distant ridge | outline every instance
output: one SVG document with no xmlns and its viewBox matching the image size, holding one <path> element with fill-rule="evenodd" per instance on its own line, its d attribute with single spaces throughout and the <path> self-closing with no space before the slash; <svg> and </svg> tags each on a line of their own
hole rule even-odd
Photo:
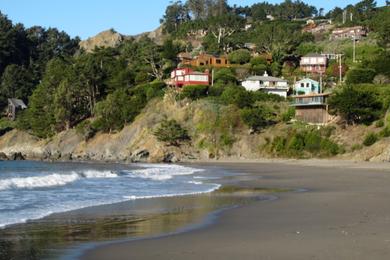
<svg viewBox="0 0 390 260">
<path fill-rule="evenodd" d="M 82 41 L 79 43 L 81 48 L 90 53 L 96 47 L 112 47 L 114 48 L 120 45 L 124 40 L 128 39 L 133 38 L 137 40 L 144 36 L 146 36 L 153 40 L 157 44 L 163 44 L 164 38 L 162 29 L 162 25 L 153 31 L 141 33 L 141 34 L 130 36 L 123 35 L 117 32 L 113 29 L 109 29 L 101 32 L 94 36 Z"/>
</svg>

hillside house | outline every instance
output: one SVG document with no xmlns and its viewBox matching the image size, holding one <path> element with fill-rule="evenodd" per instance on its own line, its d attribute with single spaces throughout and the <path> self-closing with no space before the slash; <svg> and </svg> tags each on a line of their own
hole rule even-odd
<svg viewBox="0 0 390 260">
<path fill-rule="evenodd" d="M 13 98 L 9 98 L 8 100 L 8 104 L 6 113 L 8 118 L 11 120 L 15 120 L 18 111 L 23 110 L 27 108 L 26 104 L 20 99 Z"/>
<path fill-rule="evenodd" d="M 203 73 L 201 72 L 195 71 L 189 68 L 177 68 L 171 72 L 171 76 L 169 81 L 166 83 L 169 85 L 177 87 L 181 87 L 191 85 L 209 85 L 210 83 L 210 76 L 208 72 L 207 71 Z"/>
<path fill-rule="evenodd" d="M 357 40 L 362 39 L 360 38 L 366 37 L 367 33 L 367 32 L 363 26 L 353 26 L 355 27 L 350 27 L 340 28 L 333 30 L 330 36 L 330 40 L 345 39 L 349 38 L 351 39 L 355 38 Z"/>
<path fill-rule="evenodd" d="M 300 64 L 300 69 L 305 72 L 310 73 L 320 74 L 321 73 L 325 73 L 327 67 L 328 61 L 327 57 L 321 54 L 308 54 L 308 55 L 301 57 Z"/>
<path fill-rule="evenodd" d="M 299 95 L 317 94 L 321 93 L 320 84 L 320 83 L 316 81 L 309 78 L 306 78 L 299 81 L 297 81 L 294 85 L 294 94 Z"/>
<path fill-rule="evenodd" d="M 197 56 L 190 60 L 184 60 L 180 63 L 183 65 L 187 65 L 195 67 L 205 66 L 210 67 L 218 68 L 231 67 L 231 65 L 227 57 L 228 56 L 221 56 L 217 57 L 209 54 L 201 54 Z"/>
<path fill-rule="evenodd" d="M 329 97 L 330 93 L 321 93 L 317 94 L 299 95 L 293 96 L 293 100 L 294 100 L 291 104 L 291 106 L 295 107 L 295 118 L 301 121 L 312 124 L 324 125 L 330 122 L 334 117 L 329 114 L 329 110 L 327 102 L 327 98 Z"/>
<path fill-rule="evenodd" d="M 275 77 L 269 76 L 268 75 L 266 71 L 263 76 L 254 76 L 248 77 L 244 82 L 243 80 L 242 85 L 246 90 L 251 91 L 256 91 L 260 90 L 270 94 L 275 94 L 283 97 L 286 98 L 289 90 L 289 88 L 287 80 Z"/>
</svg>

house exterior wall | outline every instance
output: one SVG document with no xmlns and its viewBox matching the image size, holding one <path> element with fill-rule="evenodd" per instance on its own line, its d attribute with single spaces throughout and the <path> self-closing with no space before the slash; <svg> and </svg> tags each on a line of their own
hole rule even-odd
<svg viewBox="0 0 390 260">
<path fill-rule="evenodd" d="M 287 94 L 288 90 L 284 89 L 280 89 L 270 88 L 272 89 L 262 88 L 264 89 L 260 89 L 265 92 L 265 93 L 278 95 L 282 97 L 287 98 Z"/>
<path fill-rule="evenodd" d="M 318 82 L 311 80 L 303 80 L 296 82 L 294 85 L 294 90 L 296 94 L 302 94 L 306 95 L 312 93 L 316 93 L 316 94 L 320 93 L 320 87 Z"/>
<path fill-rule="evenodd" d="M 195 72 L 191 69 L 187 68 L 182 68 L 184 69 L 176 69 L 171 72 L 171 76 L 170 83 L 168 84 L 178 87 L 180 87 L 188 85 L 209 85 L 210 81 L 210 77 L 208 73 L 203 73 Z"/>
<path fill-rule="evenodd" d="M 268 82 L 264 82 L 249 80 L 245 80 L 247 81 L 243 81 L 241 85 L 248 91 L 256 91 L 260 90 L 266 92 L 266 93 L 275 94 L 286 98 L 287 97 L 288 87 L 287 82 L 276 82 L 272 83 Z"/>
<path fill-rule="evenodd" d="M 250 91 L 256 91 L 260 89 L 260 83 L 259 81 L 255 81 L 247 80 L 242 82 L 242 86 L 247 90 Z"/>
<path fill-rule="evenodd" d="M 312 73 L 325 73 L 327 65 L 327 58 L 324 56 L 318 57 L 320 56 L 305 56 L 301 58 L 300 65 L 301 70 L 305 72 Z"/>
<path fill-rule="evenodd" d="M 361 26 L 357 26 L 353 27 L 350 27 L 337 29 L 332 31 L 332 33 L 330 37 L 330 39 L 342 39 L 351 38 L 356 37 L 354 38 L 359 39 L 366 36 L 367 33 L 365 29 Z"/>
<path fill-rule="evenodd" d="M 331 118 L 331 117 L 328 112 L 327 105 L 318 105 L 314 106 L 296 106 L 295 111 L 296 111 L 295 118 L 298 120 L 309 123 L 318 124 L 325 124 L 329 122 Z"/>
</svg>

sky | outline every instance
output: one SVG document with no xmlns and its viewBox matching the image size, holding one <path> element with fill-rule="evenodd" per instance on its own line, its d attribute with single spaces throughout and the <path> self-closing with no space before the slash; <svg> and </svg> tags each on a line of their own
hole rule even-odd
<svg viewBox="0 0 390 260">
<path fill-rule="evenodd" d="M 0 11 L 15 23 L 22 23 L 27 27 L 38 25 L 45 27 L 55 27 L 66 32 L 73 37 L 78 36 L 83 39 L 93 36 L 102 31 L 112 28 L 122 34 L 129 35 L 133 35 L 156 29 L 159 25 L 159 20 L 163 15 L 167 6 L 171 0 L 0 0 Z M 360 0 L 303 0 L 305 2 L 328 11 L 336 6 L 343 7 L 349 4 L 356 4 Z M 243 6 L 259 2 L 263 2 L 263 0 L 228 0 L 229 5 L 237 4 Z M 386 0 L 377 0 L 378 6 L 383 6 Z M 278 3 L 283 2 L 282 0 L 266 0 L 270 3 Z"/>
</svg>

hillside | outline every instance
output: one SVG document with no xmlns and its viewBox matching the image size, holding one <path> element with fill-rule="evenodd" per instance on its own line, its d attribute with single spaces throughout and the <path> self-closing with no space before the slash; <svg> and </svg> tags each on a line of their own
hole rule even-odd
<svg viewBox="0 0 390 260">
<path fill-rule="evenodd" d="M 219 109 L 223 112 L 222 121 L 216 121 L 215 114 L 215 105 L 212 101 L 202 100 L 191 102 L 189 100 L 177 101 L 168 93 L 163 99 L 154 99 L 136 118 L 133 123 L 114 133 L 99 133 L 87 140 L 82 132 L 73 129 L 59 133 L 51 138 L 45 139 L 38 138 L 19 130 L 13 130 L 0 137 L 0 152 L 10 157 L 15 153 L 22 153 L 27 159 L 52 160 L 81 160 L 143 162 L 163 162 L 219 160 L 254 160 L 264 158 L 271 158 L 282 157 L 270 151 L 269 141 L 285 135 L 293 125 L 282 123 L 272 126 L 258 133 L 252 133 L 239 119 L 236 123 L 236 109 L 228 106 L 220 106 Z M 375 131 L 375 127 L 351 126 L 345 129 L 336 126 L 336 130 L 331 138 L 344 145 L 345 153 L 336 156 L 335 158 L 363 161 L 390 161 L 390 138 L 386 138 L 369 147 L 360 146 L 358 149 L 354 148 L 359 142 L 360 137 L 369 131 Z M 191 139 L 182 143 L 178 146 L 168 145 L 158 140 L 154 133 L 157 127 L 165 118 L 173 119 L 188 130 Z M 226 142 L 222 134 L 230 134 L 235 139 L 231 142 Z M 310 158 L 314 156 L 306 152 L 305 154 L 301 154 L 302 158 Z"/>
</svg>

